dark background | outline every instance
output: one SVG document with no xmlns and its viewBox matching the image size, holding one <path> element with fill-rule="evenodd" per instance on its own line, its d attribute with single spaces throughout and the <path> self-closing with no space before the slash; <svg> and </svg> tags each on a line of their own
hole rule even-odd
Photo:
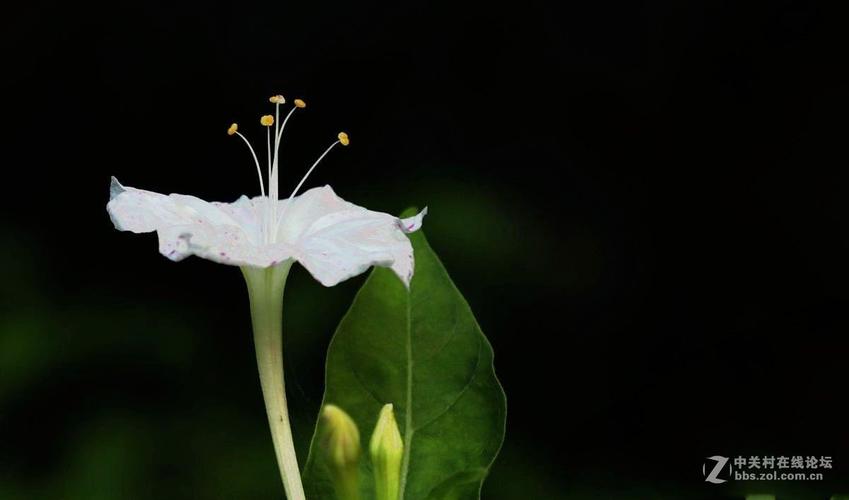
<svg viewBox="0 0 849 500">
<path fill-rule="evenodd" d="M 846 426 L 849 176 L 846 151 L 845 16 L 808 2 L 529 2 L 511 5 L 459 3 L 164 2 L 50 3 L 39 0 L 5 8 L 3 27 L 3 185 L 0 242 L 0 499 L 281 498 L 254 364 L 246 293 L 239 271 L 193 258 L 176 265 L 157 255 L 155 237 L 117 233 L 105 212 L 110 174 L 130 186 L 228 201 L 258 191 L 251 159 L 242 144 L 224 133 L 232 120 L 261 146 L 259 115 L 268 112 L 268 95 L 305 98 L 309 106 L 289 123 L 282 186 L 292 185 L 341 128 L 350 132 L 352 147 L 333 152 L 307 185 L 330 183 L 344 198 L 380 211 L 399 212 L 410 205 L 431 207 L 424 229 L 492 342 L 509 406 L 507 442 L 486 483 L 483 498 L 738 498 L 756 491 L 805 500 L 849 493 L 849 433 Z M 289 386 L 300 436 L 308 435 L 321 392 L 322 361 L 329 337 L 363 278 L 326 290 L 298 267 L 288 285 L 284 323 Z M 706 484 L 700 471 L 706 455 L 832 455 L 835 468 L 820 482 Z"/>
</svg>

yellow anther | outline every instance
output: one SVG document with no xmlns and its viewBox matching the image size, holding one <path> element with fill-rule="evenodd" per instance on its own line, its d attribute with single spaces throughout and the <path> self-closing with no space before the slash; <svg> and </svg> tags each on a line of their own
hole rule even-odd
<svg viewBox="0 0 849 500">
<path fill-rule="evenodd" d="M 344 132 L 340 132 L 337 137 L 338 137 L 339 142 L 344 146 L 348 146 L 350 142 L 348 135 Z"/>
<path fill-rule="evenodd" d="M 266 115 L 262 116 L 260 121 L 262 125 L 268 127 L 274 124 L 274 117 L 271 115 Z"/>
<path fill-rule="evenodd" d="M 238 126 L 237 123 L 232 123 L 228 129 L 227 132 L 227 134 L 232 136 L 232 135 L 236 134 L 238 130 Z"/>
<path fill-rule="evenodd" d="M 306 104 L 305 103 L 302 99 L 295 99 L 294 101 L 294 105 L 299 108 L 305 108 Z"/>
<path fill-rule="evenodd" d="M 284 104 L 285 100 L 284 96 L 280 95 L 275 95 L 271 97 L 270 96 L 269 100 L 271 103 L 278 104 Z"/>
</svg>

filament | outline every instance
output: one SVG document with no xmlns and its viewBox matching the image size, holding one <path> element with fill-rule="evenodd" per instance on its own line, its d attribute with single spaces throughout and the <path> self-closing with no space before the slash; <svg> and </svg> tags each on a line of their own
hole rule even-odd
<svg viewBox="0 0 849 500">
<path fill-rule="evenodd" d="M 234 130 L 234 133 L 240 137 L 245 143 L 248 147 L 251 153 L 255 163 L 259 180 L 261 191 L 262 196 L 265 196 L 264 184 L 262 176 L 261 168 L 256 154 L 253 148 L 250 143 L 247 139 L 243 134 L 239 132 Z"/>
<path fill-rule="evenodd" d="M 287 199 L 283 209 L 278 220 L 279 221 L 285 213 L 291 203 L 292 200 L 298 192 L 303 185 L 306 180 L 321 161 L 336 145 L 340 143 L 340 140 L 337 140 L 328 147 L 321 156 L 317 159 L 304 176 Z"/>
</svg>

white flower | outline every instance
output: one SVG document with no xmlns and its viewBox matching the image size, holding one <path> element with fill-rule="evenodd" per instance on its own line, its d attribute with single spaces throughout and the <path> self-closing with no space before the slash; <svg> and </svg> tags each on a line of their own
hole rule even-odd
<svg viewBox="0 0 849 500">
<path fill-rule="evenodd" d="M 315 188 L 296 196 L 309 175 L 328 152 L 338 144 L 349 145 L 349 137 L 343 131 L 309 169 L 287 199 L 279 200 L 278 155 L 283 129 L 295 110 L 307 106 L 298 98 L 281 125 L 278 120 L 280 105 L 286 103 L 282 95 L 270 97 L 276 114 L 263 116 L 260 121 L 267 131 L 268 170 L 268 191 L 267 195 L 259 161 L 253 148 L 234 123 L 228 130 L 229 135 L 238 135 L 249 147 L 257 169 L 261 195 L 253 198 L 243 196 L 232 203 L 207 202 L 196 197 L 176 194 L 166 195 L 123 186 L 113 177 L 107 209 L 117 229 L 139 233 L 158 232 L 160 253 L 176 262 L 192 254 L 221 263 L 240 266 L 248 287 L 259 375 L 277 460 L 286 495 L 291 500 L 305 500 L 292 438 L 282 368 L 282 300 L 287 276 L 293 262 L 298 261 L 322 284 L 328 287 L 361 273 L 373 265 L 389 267 L 409 286 L 414 267 L 412 246 L 405 234 L 420 229 L 426 209 L 414 217 L 403 219 L 357 206 L 338 197 L 329 186 Z"/>
<path fill-rule="evenodd" d="M 124 186 L 112 178 L 111 197 L 107 209 L 117 229 L 136 233 L 157 232 L 160 252 L 171 260 L 178 261 L 192 254 L 224 264 L 262 268 L 275 266 L 289 260 L 299 261 L 322 285 L 331 286 L 365 271 L 372 265 L 390 267 L 408 286 L 414 270 L 413 249 L 405 234 L 420 229 L 426 209 L 414 217 L 401 219 L 388 214 L 368 210 L 348 202 L 337 196 L 330 186 L 311 189 L 296 197 L 297 192 L 322 158 L 337 144 L 347 145 L 349 141 L 347 134 L 340 133 L 338 138 L 311 167 L 288 199 L 278 200 L 278 151 L 283 128 L 296 109 L 303 107 L 303 101 L 296 102 L 281 126 L 275 126 L 273 157 L 271 153 L 271 126 L 277 121 L 270 115 L 263 116 L 261 122 L 268 130 L 269 152 L 268 170 L 269 192 L 266 196 L 259 163 L 253 149 L 234 123 L 227 132 L 231 135 L 238 135 L 250 148 L 256 164 L 262 195 L 252 198 L 244 196 L 232 203 L 208 202 L 192 196 L 174 194 L 166 195 Z M 283 97 L 276 96 L 271 99 L 279 107 Z"/>
</svg>

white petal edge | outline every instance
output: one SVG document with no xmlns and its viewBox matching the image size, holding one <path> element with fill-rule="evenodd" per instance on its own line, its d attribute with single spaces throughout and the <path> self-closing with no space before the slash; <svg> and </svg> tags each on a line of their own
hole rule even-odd
<svg viewBox="0 0 849 500">
<path fill-rule="evenodd" d="M 428 212 L 428 208 L 426 207 L 414 216 L 407 218 L 399 220 L 400 229 L 405 233 L 411 233 L 417 231 L 422 227 L 424 218 Z"/>
</svg>

